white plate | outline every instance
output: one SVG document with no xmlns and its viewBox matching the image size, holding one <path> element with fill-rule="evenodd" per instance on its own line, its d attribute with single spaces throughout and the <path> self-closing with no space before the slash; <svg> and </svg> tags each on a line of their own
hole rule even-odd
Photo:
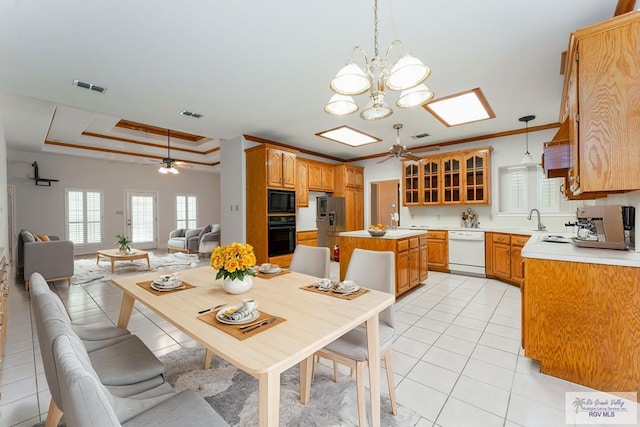
<svg viewBox="0 0 640 427">
<path fill-rule="evenodd" d="M 219 310 L 216 314 L 216 319 L 222 323 L 226 324 L 235 325 L 243 324 L 251 322 L 257 319 L 260 314 L 258 310 L 254 310 L 250 315 L 238 321 L 229 320 L 223 316 L 224 312 L 233 308 L 239 309 L 242 305 L 238 305 L 234 306 L 226 306 Z"/>
<path fill-rule="evenodd" d="M 354 293 L 360 290 L 360 286 L 356 285 L 355 287 L 343 288 L 334 287 L 333 290 L 336 294 L 337 293 L 345 295 L 349 295 Z"/>
<path fill-rule="evenodd" d="M 183 286 L 181 281 L 177 286 L 169 287 L 162 287 L 158 286 L 154 283 L 151 283 L 150 287 L 155 290 L 158 291 L 162 292 L 174 290 L 179 289 Z"/>
<path fill-rule="evenodd" d="M 270 265 L 272 266 L 265 267 L 261 266 L 259 270 L 261 273 L 268 274 L 275 274 L 281 272 L 281 267 L 280 267 L 276 265 Z"/>
</svg>

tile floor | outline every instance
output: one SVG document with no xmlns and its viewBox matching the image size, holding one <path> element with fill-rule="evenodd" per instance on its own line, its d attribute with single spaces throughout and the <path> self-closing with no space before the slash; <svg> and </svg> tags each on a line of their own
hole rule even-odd
<svg viewBox="0 0 640 427">
<path fill-rule="evenodd" d="M 538 363 L 523 356 L 520 346 L 520 292 L 518 288 L 494 280 L 431 272 L 424 284 L 398 299 L 395 307 L 397 330 L 393 353 L 394 371 L 398 403 L 412 409 L 422 417 L 416 426 L 466 427 L 517 426 L 565 426 L 565 391 L 590 391 L 584 387 L 539 373 Z M 33 328 L 28 296 L 22 285 L 11 285 L 8 307 L 9 313 L 6 352 L 0 375 L 0 426 L 30 426 L 45 419 L 50 398 L 43 370 L 36 334 Z M 54 286 L 74 319 L 116 320 L 122 295 L 113 286 L 100 283 L 68 288 L 65 282 L 58 282 Z M 138 336 L 158 355 L 198 344 L 147 308 L 137 303 L 128 328 Z M 332 263 L 332 273 L 336 273 L 337 263 Z M 384 383 L 381 391 L 387 393 Z"/>
</svg>

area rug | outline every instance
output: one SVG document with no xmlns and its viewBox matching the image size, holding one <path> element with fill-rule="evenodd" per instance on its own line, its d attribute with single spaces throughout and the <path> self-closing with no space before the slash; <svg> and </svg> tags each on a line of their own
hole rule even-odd
<svg viewBox="0 0 640 427">
<path fill-rule="evenodd" d="M 150 251 L 149 258 L 151 267 L 149 268 L 145 259 L 130 261 L 119 261 L 115 263 L 115 273 L 111 273 L 111 264 L 109 259 L 101 257 L 97 265 L 96 258 L 76 259 L 74 263 L 74 274 L 71 281 L 72 285 L 83 285 L 91 283 L 95 281 L 107 281 L 119 275 L 166 269 L 183 269 L 200 265 L 207 265 L 208 259 L 202 258 L 201 260 L 197 254 L 175 253 L 169 253 L 165 255 L 156 255 Z"/>
<path fill-rule="evenodd" d="M 203 371 L 204 349 L 181 349 L 160 357 L 161 361 L 166 364 L 165 375 L 168 382 L 178 391 L 189 389 L 198 392 L 231 426 L 244 427 L 252 427 L 258 425 L 258 383 L 256 379 L 217 357 L 214 358 L 210 369 Z M 316 364 L 315 373 L 311 388 L 311 397 L 308 405 L 302 405 L 299 400 L 299 369 L 298 364 L 281 374 L 280 412 L 280 426 L 358 426 L 355 379 L 346 375 L 340 375 L 338 382 L 333 382 L 333 370 L 322 364 Z M 398 405 L 398 415 L 392 416 L 389 399 L 381 397 L 381 426 L 413 426 L 420 420 L 420 416 L 408 408 Z"/>
<path fill-rule="evenodd" d="M 258 425 L 258 384 L 256 379 L 231 365 L 218 357 L 214 357 L 210 369 L 202 370 L 205 350 L 191 348 L 178 350 L 158 358 L 165 364 L 165 378 L 177 391 L 192 390 L 201 395 L 232 427 L 253 427 Z M 317 363 L 311 389 L 310 403 L 302 405 L 299 400 L 299 369 L 297 365 L 281 374 L 280 413 L 280 425 L 291 427 L 354 427 L 358 425 L 355 384 L 355 379 L 345 375 L 340 376 L 338 382 L 334 382 L 332 369 Z M 392 416 L 389 399 L 381 397 L 381 425 L 387 427 L 402 427 L 415 426 L 422 417 L 408 408 L 398 405 L 398 415 Z M 32 427 L 43 427 L 45 422 L 40 422 Z M 58 427 L 65 427 L 64 416 Z M 367 395 L 367 410 L 370 402 Z"/>
</svg>

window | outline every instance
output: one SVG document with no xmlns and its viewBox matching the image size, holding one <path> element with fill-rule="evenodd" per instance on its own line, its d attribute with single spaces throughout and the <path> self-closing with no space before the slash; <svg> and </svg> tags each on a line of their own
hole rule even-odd
<svg viewBox="0 0 640 427">
<path fill-rule="evenodd" d="M 184 228 L 191 229 L 197 227 L 197 196 L 193 195 L 176 195 L 176 210 L 177 228 Z"/>
<path fill-rule="evenodd" d="M 89 244 L 97 244 L 103 242 L 102 222 L 103 214 L 103 195 L 101 191 L 72 189 L 65 189 L 65 196 L 66 222 L 66 233 L 67 239 L 78 245 Z"/>
<path fill-rule="evenodd" d="M 538 208 L 542 213 L 560 214 L 575 212 L 575 203 L 564 199 L 560 193 L 563 178 L 546 178 L 542 167 L 528 168 L 523 166 L 499 167 L 499 213 L 528 213 L 531 208 Z"/>
</svg>

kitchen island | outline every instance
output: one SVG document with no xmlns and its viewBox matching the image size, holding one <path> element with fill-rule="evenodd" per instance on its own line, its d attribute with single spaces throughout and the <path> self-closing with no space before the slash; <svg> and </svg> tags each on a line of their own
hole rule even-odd
<svg viewBox="0 0 640 427">
<path fill-rule="evenodd" d="M 640 288 L 640 253 L 627 251 L 576 247 L 571 243 L 544 242 L 543 238 L 547 233 L 540 232 L 533 235 L 522 251 L 522 256 L 525 260 L 525 281 L 522 290 L 522 340 L 526 356 L 540 361 L 541 372 L 606 392 L 637 392 L 640 388 Z"/>
<path fill-rule="evenodd" d="M 340 233 L 339 238 L 340 262 L 340 280 L 344 280 L 352 252 L 356 248 L 380 251 L 390 251 L 395 254 L 396 268 L 396 296 L 401 295 L 419 284 L 427 278 L 428 255 L 427 244 L 427 232 L 423 230 L 413 230 L 397 229 L 395 230 L 388 230 L 384 236 L 376 237 L 371 236 L 367 230 L 350 231 Z"/>
</svg>

